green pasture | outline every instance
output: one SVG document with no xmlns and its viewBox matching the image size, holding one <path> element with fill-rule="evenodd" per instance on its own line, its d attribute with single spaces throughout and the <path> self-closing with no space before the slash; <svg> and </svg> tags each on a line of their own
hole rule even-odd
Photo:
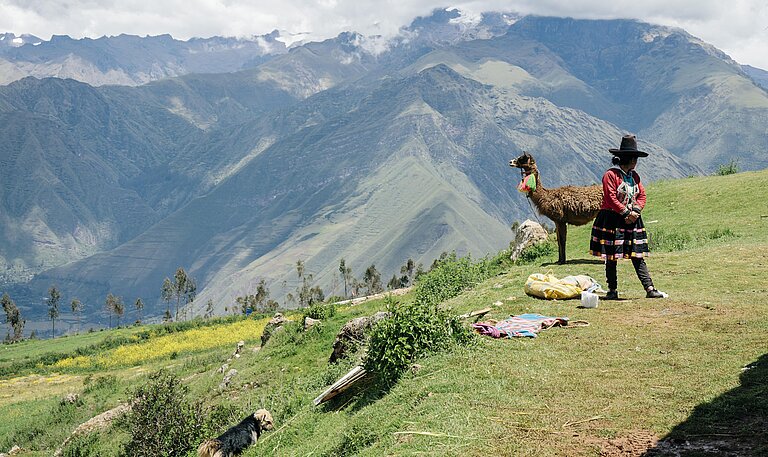
<svg viewBox="0 0 768 457">
<path fill-rule="evenodd" d="M 353 366 L 352 361 L 330 366 L 327 362 L 335 335 L 346 320 L 385 309 L 386 300 L 375 300 L 341 308 L 317 330 L 281 332 L 258 351 L 259 334 L 248 340 L 242 356 L 228 363 L 239 372 L 229 387 L 219 388 L 223 375 L 216 370 L 229 358 L 234 348 L 222 347 L 108 372 L 77 372 L 60 388 L 32 382 L 35 374 L 55 380 L 56 373 L 45 367 L 46 353 L 62 353 L 94 345 L 106 334 L 125 336 L 136 330 L 124 329 L 0 347 L 0 366 L 26 358 L 43 364 L 0 378 L 19 392 L 11 398 L 0 398 L 0 453 L 17 444 L 26 450 L 20 455 L 50 455 L 79 423 L 130 398 L 130 391 L 146 382 L 149 374 L 163 368 L 176 375 L 189 390 L 185 398 L 202 402 L 208 438 L 216 435 L 259 407 L 270 409 L 276 426 L 243 456 L 380 456 L 384 455 L 487 456 L 711 455 L 701 450 L 718 445 L 722 455 L 768 455 L 764 437 L 768 421 L 768 259 L 768 171 L 657 182 L 648 186 L 648 204 L 643 216 L 654 247 L 648 265 L 656 286 L 671 295 L 669 299 L 647 300 L 629 262 L 619 263 L 619 289 L 622 301 L 601 301 L 597 309 L 581 309 L 577 300 L 547 301 L 525 296 L 522 286 L 530 273 L 551 271 L 556 277 L 585 273 L 605 284 L 603 265 L 587 255 L 589 226 L 569 228 L 567 264 L 556 265 L 556 251 L 531 263 L 506 266 L 503 271 L 444 303 L 457 314 L 491 306 L 487 319 L 499 319 L 526 312 L 567 317 L 590 325 L 548 329 L 534 339 L 495 340 L 478 336 L 472 344 L 418 360 L 419 368 L 407 372 L 391 387 L 370 380 L 317 408 L 311 400 Z M 131 434 L 119 421 L 110 429 L 74 440 L 63 455 L 118 456 Z M 60 401 L 68 389 L 81 395 L 77 404 L 63 406 Z M 618 454 L 619 447 L 638 450 L 635 454 Z M 412 294 L 394 299 L 408 303 Z"/>
</svg>

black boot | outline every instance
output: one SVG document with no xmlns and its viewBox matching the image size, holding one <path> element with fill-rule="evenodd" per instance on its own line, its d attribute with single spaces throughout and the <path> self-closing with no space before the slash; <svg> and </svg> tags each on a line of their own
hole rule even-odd
<svg viewBox="0 0 768 457">
<path fill-rule="evenodd" d="M 665 294 L 661 292 L 654 288 L 647 291 L 646 298 L 665 298 Z"/>
<path fill-rule="evenodd" d="M 615 290 L 609 290 L 608 292 L 603 299 L 606 300 L 619 300 L 618 292 Z"/>
</svg>

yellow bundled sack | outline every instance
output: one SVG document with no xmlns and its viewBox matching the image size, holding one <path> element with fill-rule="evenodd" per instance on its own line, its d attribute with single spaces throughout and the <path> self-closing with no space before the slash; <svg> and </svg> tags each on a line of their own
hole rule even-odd
<svg viewBox="0 0 768 457">
<path fill-rule="evenodd" d="M 569 299 L 579 297 L 583 289 L 577 285 L 572 281 L 568 279 L 561 280 L 550 273 L 546 274 L 534 273 L 529 276 L 525 284 L 524 289 L 526 294 L 537 297 L 547 299 Z"/>
</svg>

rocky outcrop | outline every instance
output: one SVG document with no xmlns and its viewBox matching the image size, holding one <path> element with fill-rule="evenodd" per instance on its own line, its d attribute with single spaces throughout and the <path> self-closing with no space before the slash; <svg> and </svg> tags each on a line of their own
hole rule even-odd
<svg viewBox="0 0 768 457">
<path fill-rule="evenodd" d="M 359 317 L 351 320 L 344 325 L 337 335 L 333 345 L 333 351 L 329 359 L 329 363 L 334 363 L 339 360 L 346 358 L 366 342 L 366 333 L 380 320 L 389 318 L 392 314 L 382 311 L 370 316 Z"/>
<path fill-rule="evenodd" d="M 548 232 L 538 223 L 530 220 L 526 220 L 516 229 L 515 239 L 512 244 L 511 249 L 510 259 L 516 261 L 524 249 L 540 242 L 546 241 L 548 237 Z"/>
<path fill-rule="evenodd" d="M 261 346 L 263 347 L 268 342 L 272 335 L 278 331 L 282 330 L 284 325 L 292 321 L 286 318 L 279 312 L 274 315 L 274 316 L 267 324 L 265 328 L 261 337 Z"/>
</svg>

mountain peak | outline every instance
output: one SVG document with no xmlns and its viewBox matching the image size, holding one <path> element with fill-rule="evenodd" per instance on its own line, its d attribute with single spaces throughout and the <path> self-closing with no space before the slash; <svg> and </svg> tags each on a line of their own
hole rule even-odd
<svg viewBox="0 0 768 457">
<path fill-rule="evenodd" d="M 18 36 L 10 32 L 5 33 L 0 33 L 0 48 L 6 47 L 11 48 L 15 48 L 20 47 L 26 44 L 39 45 L 43 40 L 33 35 L 27 34 L 23 34 Z"/>
<path fill-rule="evenodd" d="M 520 18 L 519 14 L 508 12 L 477 12 L 467 9 L 452 8 L 440 8 L 433 10 L 431 15 L 418 17 L 412 21 L 410 25 L 402 29 L 401 34 L 402 38 L 407 41 L 417 40 L 429 44 L 453 44 L 463 41 L 478 39 L 487 39 L 505 34 L 510 26 Z"/>
</svg>

